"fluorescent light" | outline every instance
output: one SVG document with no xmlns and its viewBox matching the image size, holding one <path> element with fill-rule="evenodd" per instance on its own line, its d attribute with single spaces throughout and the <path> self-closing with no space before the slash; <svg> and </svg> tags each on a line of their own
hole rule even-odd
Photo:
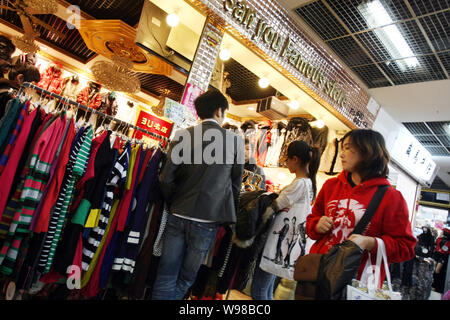
<svg viewBox="0 0 450 320">
<path fill-rule="evenodd" d="M 419 63 L 413 52 L 395 24 L 380 28 L 377 27 L 393 23 L 393 21 L 386 10 L 380 2 L 379 0 L 375 0 L 370 2 L 359 5 L 358 9 L 365 19 L 369 28 L 374 29 L 373 31 L 377 36 L 391 56 L 395 59 L 400 58 L 411 57 L 409 58 L 395 61 L 401 70 L 405 71 L 409 68 L 413 68 L 419 66 Z"/>
<path fill-rule="evenodd" d="M 261 88 L 267 88 L 269 85 L 269 80 L 266 78 L 261 78 L 258 83 Z"/>
<path fill-rule="evenodd" d="M 171 13 L 166 17 L 166 21 L 169 26 L 173 27 L 177 26 L 179 22 L 179 18 L 175 13 Z"/>
<path fill-rule="evenodd" d="M 253 111 L 255 111 L 255 108 L 253 107 L 249 107 L 248 110 Z"/>
<path fill-rule="evenodd" d="M 230 50 L 224 48 L 220 50 L 219 56 L 222 61 L 226 61 L 231 57 L 231 53 Z"/>
</svg>

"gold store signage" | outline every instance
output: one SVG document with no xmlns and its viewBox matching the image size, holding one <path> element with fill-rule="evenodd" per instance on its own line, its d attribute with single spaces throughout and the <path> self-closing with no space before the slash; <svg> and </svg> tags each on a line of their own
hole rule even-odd
<svg viewBox="0 0 450 320">
<path fill-rule="evenodd" d="M 252 32 L 252 40 L 256 42 L 259 41 L 266 45 L 274 52 L 279 55 L 293 66 L 303 75 L 307 78 L 320 90 L 324 90 L 325 93 L 341 107 L 344 108 L 347 103 L 347 94 L 341 88 L 338 82 L 326 78 L 320 70 L 300 55 L 295 43 L 289 37 L 284 37 L 271 26 L 267 22 L 264 18 L 259 18 L 254 10 L 248 7 L 243 1 L 235 0 L 223 0 L 223 8 L 229 13 L 233 19 Z"/>
</svg>

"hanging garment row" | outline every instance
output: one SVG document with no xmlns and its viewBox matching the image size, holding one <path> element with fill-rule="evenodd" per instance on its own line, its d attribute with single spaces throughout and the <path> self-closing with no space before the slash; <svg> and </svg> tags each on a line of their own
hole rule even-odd
<svg viewBox="0 0 450 320">
<path fill-rule="evenodd" d="M 169 139 L 160 135 L 154 133 L 121 120 L 104 113 L 100 112 L 100 111 L 71 100 L 64 96 L 59 95 L 30 83 L 24 82 L 19 91 L 18 96 L 22 96 L 26 88 L 30 88 L 40 93 L 42 99 L 42 95 L 45 95 L 51 98 L 54 98 L 64 105 L 66 107 L 63 109 L 67 110 L 68 105 L 71 105 L 75 107 L 77 112 L 76 117 L 77 121 L 82 117 L 77 115 L 79 110 L 83 111 L 82 115 L 86 115 L 86 113 L 93 113 L 105 119 L 110 122 L 113 121 L 117 123 L 119 127 L 125 126 L 125 127 L 140 131 L 145 133 L 161 141 L 168 142 Z M 88 120 L 86 116 L 84 116 L 83 119 Z M 41 99 L 37 102 L 40 103 Z M 57 104 L 57 108 L 58 106 L 61 104 Z M 56 108 L 58 110 L 60 109 Z"/>
<path fill-rule="evenodd" d="M 297 140 L 305 141 L 309 145 L 318 147 L 322 155 L 327 146 L 329 135 L 329 131 L 328 127 L 318 128 L 310 126 L 308 119 L 300 117 L 295 117 L 290 119 L 286 125 L 282 122 L 263 121 L 258 123 L 252 120 L 248 120 L 243 123 L 240 128 L 234 127 L 226 123 L 224 127 L 237 133 L 248 139 L 251 145 L 250 151 L 252 158 L 256 159 L 258 166 L 265 167 L 285 167 L 287 147 L 290 142 Z"/>
<path fill-rule="evenodd" d="M 22 295 L 45 294 L 44 288 L 61 283 L 59 293 L 65 298 L 70 294 L 86 298 L 96 297 L 101 290 L 111 286 L 141 295 L 145 289 L 139 279 L 146 278 L 153 267 L 151 253 L 142 252 L 141 248 L 154 245 L 164 209 L 157 176 L 166 155 L 160 146 L 151 148 L 110 130 L 100 129 L 95 133 L 91 124 L 75 123 L 75 119 L 67 115 L 66 111 L 47 114 L 39 104 L 15 98 L 7 102 L 5 117 L 1 119 L 0 138 L 0 184 L 0 280 L 3 286 L 14 281 L 16 288 L 16 299 Z M 75 273 L 79 270 L 79 290 L 69 290 L 66 285 L 67 278 Z M 52 94 L 60 102 L 77 104 L 63 97 Z M 38 90 L 33 84 L 26 86 Z M 49 91 L 39 90 L 46 95 Z M 78 108 L 88 108 L 78 104 Z"/>
</svg>

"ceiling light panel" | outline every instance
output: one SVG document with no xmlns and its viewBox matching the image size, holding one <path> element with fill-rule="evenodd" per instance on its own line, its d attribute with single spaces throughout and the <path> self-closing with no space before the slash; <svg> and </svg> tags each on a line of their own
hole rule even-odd
<svg viewBox="0 0 450 320">
<path fill-rule="evenodd" d="M 361 3 L 361 0 L 327 0 L 330 6 L 349 28 L 353 32 L 357 32 L 368 29 L 369 27 L 367 23 L 362 14 L 358 11 L 358 7 Z M 406 19 L 412 17 L 404 1 L 394 0 L 382 0 L 381 3 L 392 20 L 395 21 Z"/>
<path fill-rule="evenodd" d="M 433 54 L 427 56 L 417 57 L 419 67 L 405 70 L 400 69 L 399 65 L 401 65 L 403 61 L 396 61 L 396 63 L 384 64 L 380 64 L 381 67 L 396 85 L 428 81 L 436 80 L 440 80 L 447 79 L 438 61 Z M 404 64 L 408 64 L 405 61 Z"/>
<path fill-rule="evenodd" d="M 390 43 L 384 43 L 382 38 L 379 35 L 383 28 L 363 33 L 356 35 L 357 38 L 370 53 L 374 59 L 378 62 L 412 56 L 419 54 L 431 54 L 432 50 L 428 45 L 425 38 L 417 25 L 414 21 L 411 21 L 394 25 L 386 28 L 396 27 L 401 42 L 403 47 L 397 48 Z M 389 33 L 389 29 L 385 33 L 384 37 L 388 37 Z M 391 42 L 396 41 L 394 38 Z"/>
</svg>

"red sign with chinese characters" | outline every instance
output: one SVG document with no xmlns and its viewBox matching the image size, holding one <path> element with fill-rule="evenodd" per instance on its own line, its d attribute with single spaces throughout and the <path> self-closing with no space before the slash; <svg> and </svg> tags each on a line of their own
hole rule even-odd
<svg viewBox="0 0 450 320">
<path fill-rule="evenodd" d="M 172 122 L 163 119 L 142 110 L 140 110 L 139 115 L 137 119 L 136 126 L 148 131 L 164 137 L 169 139 L 171 132 L 173 124 Z M 140 140 L 144 135 L 149 137 L 153 139 L 162 141 L 164 141 L 156 137 L 140 131 L 137 131 L 135 137 Z"/>
</svg>

